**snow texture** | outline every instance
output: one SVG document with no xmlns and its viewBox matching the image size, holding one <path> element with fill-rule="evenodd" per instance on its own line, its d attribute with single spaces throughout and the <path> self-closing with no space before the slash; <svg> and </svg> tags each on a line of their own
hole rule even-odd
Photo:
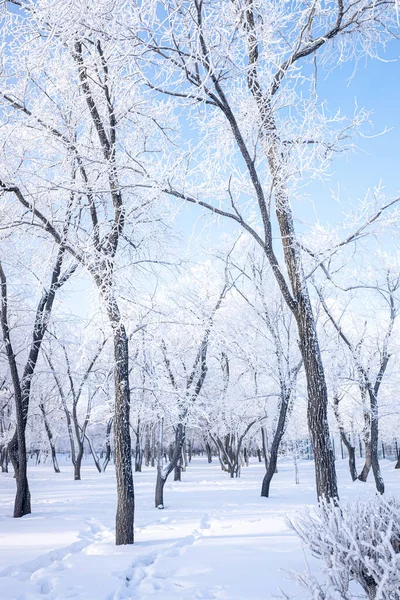
<svg viewBox="0 0 400 600">
<path fill-rule="evenodd" d="M 271 499 L 260 498 L 260 487 L 265 467 L 255 462 L 242 469 L 241 479 L 230 479 L 215 462 L 209 466 L 203 458 L 195 458 L 180 482 L 167 481 L 165 492 L 165 509 L 162 513 L 153 507 L 155 470 L 148 468 L 135 476 L 136 502 L 135 545 L 118 547 L 114 546 L 115 478 L 112 468 L 100 476 L 91 465 L 83 464 L 83 481 L 73 481 L 72 467 L 63 464 L 61 474 L 56 474 L 48 466 L 29 467 L 34 513 L 19 519 L 11 518 L 15 487 L 11 473 L 0 475 L 0 600 L 128 600 L 188 600 L 207 599 L 230 600 L 265 600 L 282 597 L 281 590 L 291 598 L 305 598 L 304 590 L 286 575 L 289 571 L 306 572 L 309 567 L 320 577 L 320 562 L 305 552 L 300 539 L 288 525 L 287 518 L 295 520 L 305 508 L 315 506 L 314 464 L 310 461 L 299 462 L 300 485 L 295 484 L 293 463 L 282 461 L 271 489 Z M 336 461 L 342 498 L 374 497 L 374 483 L 351 482 L 346 461 Z M 399 472 L 393 469 L 393 462 L 381 461 L 389 495 L 400 491 Z"/>
</svg>

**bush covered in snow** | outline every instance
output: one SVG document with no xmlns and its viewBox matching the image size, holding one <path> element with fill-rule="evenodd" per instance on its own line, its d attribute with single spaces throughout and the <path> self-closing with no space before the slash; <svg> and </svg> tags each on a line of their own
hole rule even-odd
<svg viewBox="0 0 400 600">
<path fill-rule="evenodd" d="M 305 515 L 290 524 L 315 556 L 323 561 L 324 582 L 322 583 L 311 573 L 303 574 L 297 573 L 292 575 L 307 591 L 308 597 L 314 600 L 341 600 L 364 597 L 375 600 L 400 600 L 400 503 L 396 499 L 377 496 L 366 501 L 346 502 L 321 502 L 317 510 L 312 512 L 308 510 Z"/>
</svg>

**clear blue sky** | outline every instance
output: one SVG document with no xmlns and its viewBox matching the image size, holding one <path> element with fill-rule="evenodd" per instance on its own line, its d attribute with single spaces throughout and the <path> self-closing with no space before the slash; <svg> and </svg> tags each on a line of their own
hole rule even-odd
<svg viewBox="0 0 400 600">
<path fill-rule="evenodd" d="M 385 61 L 367 59 L 361 60 L 353 79 L 354 64 L 348 63 L 336 69 L 324 80 L 321 75 L 319 82 L 319 96 L 327 100 L 331 114 L 340 109 L 343 114 L 350 115 L 354 112 L 355 99 L 359 108 L 363 107 L 369 111 L 373 111 L 371 118 L 374 127 L 363 127 L 364 133 L 371 135 L 377 134 L 387 128 L 392 129 L 384 135 L 370 139 L 360 138 L 355 140 L 360 150 L 336 157 L 332 166 L 333 175 L 325 184 L 317 183 L 312 188 L 312 197 L 315 202 L 321 220 L 341 219 L 330 199 L 330 191 L 340 185 L 342 201 L 351 203 L 364 196 L 368 188 L 378 185 L 381 180 L 384 185 L 388 198 L 400 194 L 400 41 L 395 41 L 381 54 Z M 305 216 L 311 216 L 310 210 L 305 209 Z"/>
<path fill-rule="evenodd" d="M 363 107 L 371 113 L 372 126 L 363 126 L 363 132 L 371 137 L 387 129 L 391 130 L 380 137 L 368 138 L 357 137 L 354 141 L 360 149 L 346 154 L 337 155 L 330 169 L 331 177 L 324 182 L 318 181 L 305 188 L 305 195 L 310 197 L 311 202 L 294 203 L 296 217 L 310 223 L 316 223 L 316 213 L 323 224 L 331 223 L 335 225 L 343 221 L 342 209 L 333 202 L 331 191 L 340 188 L 341 203 L 346 207 L 357 206 L 358 200 L 364 197 L 368 189 L 383 183 L 388 199 L 400 194 L 400 42 L 395 39 L 381 55 L 382 60 L 363 59 L 359 63 L 357 70 L 354 75 L 354 63 L 350 62 L 338 67 L 328 75 L 320 70 L 318 82 L 318 93 L 321 100 L 326 100 L 331 116 L 339 109 L 343 115 L 351 116 L 354 112 L 356 101 L 359 108 Z M 222 218 L 219 227 L 213 225 L 207 232 L 203 231 L 204 223 L 213 221 L 213 217 L 209 216 L 206 220 L 202 219 L 196 228 L 197 234 L 208 239 L 204 240 L 205 245 L 216 243 L 223 231 L 231 232 L 233 228 L 232 223 L 224 223 Z M 190 205 L 184 209 L 176 223 L 190 238 L 194 222 L 205 212 L 199 207 Z M 302 230 L 302 225 L 298 223 L 298 228 Z"/>
</svg>

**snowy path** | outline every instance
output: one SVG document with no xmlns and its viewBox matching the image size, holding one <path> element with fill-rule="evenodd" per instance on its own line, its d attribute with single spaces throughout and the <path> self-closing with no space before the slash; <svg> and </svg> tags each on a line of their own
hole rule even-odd
<svg viewBox="0 0 400 600">
<path fill-rule="evenodd" d="M 180 600 L 207 599 L 230 600 L 265 600 L 279 596 L 279 588 L 291 593 L 300 591 L 285 576 L 284 570 L 305 569 L 304 557 L 300 542 L 286 525 L 285 515 L 293 516 L 304 505 L 314 504 L 313 464 L 306 462 L 300 464 L 300 485 L 294 485 L 292 464 L 283 463 L 276 478 L 272 498 L 265 500 L 258 496 L 264 468 L 256 463 L 244 470 L 241 480 L 232 480 L 222 473 L 217 464 L 207 465 L 203 459 L 195 459 L 181 482 L 167 484 L 165 493 L 166 509 L 161 512 L 153 508 L 154 470 L 148 469 L 135 477 L 136 491 L 136 544 L 130 547 L 114 547 L 113 525 L 115 504 L 114 475 L 112 470 L 99 476 L 92 467 L 83 467 L 83 482 L 73 482 L 71 468 L 64 466 L 61 474 L 56 475 L 47 467 L 30 468 L 34 514 L 18 520 L 11 518 L 14 484 L 11 475 L 0 475 L 0 600 L 118 600 L 129 599 L 152 600 Z M 351 484 L 345 464 L 338 460 L 342 496 L 373 493 L 373 484 Z M 384 473 L 389 493 L 400 491 L 400 473 L 393 470 L 393 463 L 385 462 Z"/>
</svg>

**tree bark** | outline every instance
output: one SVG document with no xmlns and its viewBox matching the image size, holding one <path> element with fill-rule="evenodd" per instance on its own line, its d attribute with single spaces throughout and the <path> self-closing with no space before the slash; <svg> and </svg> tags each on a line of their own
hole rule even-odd
<svg viewBox="0 0 400 600">
<path fill-rule="evenodd" d="M 209 442 L 206 442 L 205 447 L 207 455 L 207 460 L 209 464 L 212 463 L 212 453 L 211 444 L 210 446 Z"/>
<path fill-rule="evenodd" d="M 164 509 L 164 501 L 163 492 L 165 483 L 169 475 L 176 467 L 181 457 L 185 433 L 185 428 L 182 423 L 178 423 L 175 434 L 175 445 L 172 458 L 167 466 L 163 470 L 162 463 L 162 423 L 160 426 L 160 432 L 157 451 L 157 476 L 155 492 L 155 508 Z"/>
<path fill-rule="evenodd" d="M 369 393 L 371 409 L 371 435 L 370 439 L 371 449 L 371 463 L 375 481 L 376 488 L 379 493 L 383 494 L 385 489 L 384 482 L 381 474 L 378 456 L 378 408 L 376 394 L 369 388 Z"/>
<path fill-rule="evenodd" d="M 1 324 L 6 353 L 10 370 L 14 391 L 16 426 L 16 449 L 13 445 L 14 453 L 12 457 L 17 487 L 14 508 L 14 517 L 18 518 L 31 513 L 31 499 L 27 475 L 27 462 L 25 430 L 26 426 L 28 404 L 24 404 L 23 391 L 21 385 L 15 356 L 11 342 L 9 325 L 8 320 L 8 301 L 6 277 L 0 262 L 1 304 Z"/>
<path fill-rule="evenodd" d="M 1 449 L 0 456 L 1 467 L 2 473 L 8 473 L 8 450 L 7 446 L 3 446 Z"/>
<path fill-rule="evenodd" d="M 271 446 L 269 459 L 267 469 L 262 483 L 261 496 L 264 497 L 269 497 L 270 485 L 273 477 L 276 471 L 278 454 L 280 444 L 285 431 L 286 420 L 289 404 L 291 390 L 288 390 L 285 394 L 285 396 L 281 398 L 281 403 L 279 411 L 279 416 L 273 440 Z"/>
<path fill-rule="evenodd" d="M 60 471 L 57 459 L 56 452 L 53 435 L 51 431 L 50 424 L 49 424 L 43 403 L 39 403 L 39 407 L 42 413 L 46 432 L 48 437 L 51 453 L 53 466 L 55 473 L 60 473 Z"/>
<path fill-rule="evenodd" d="M 128 339 L 123 325 L 118 317 L 118 321 L 112 320 L 114 339 L 114 350 L 115 366 L 114 370 L 115 392 L 114 439 L 114 459 L 117 482 L 116 542 L 117 545 L 133 544 L 134 540 L 134 494 L 131 455 L 131 441 L 129 424 L 130 420 L 129 356 L 128 349 Z"/>
<path fill-rule="evenodd" d="M 355 481 L 358 477 L 357 473 L 355 451 L 355 447 L 351 444 L 349 439 L 346 435 L 343 424 L 339 409 L 339 405 L 340 399 L 338 394 L 335 394 L 333 400 L 333 409 L 336 420 L 338 424 L 339 431 L 342 441 L 345 445 L 348 452 L 349 468 L 352 480 Z"/>
<path fill-rule="evenodd" d="M 308 401 L 307 413 L 309 430 L 314 454 L 317 494 L 318 498 L 334 499 L 338 498 L 338 494 L 335 464 L 330 439 L 327 412 L 328 396 L 324 371 L 317 336 L 314 316 L 312 312 L 308 291 L 304 288 L 302 296 L 299 300 L 299 307 L 295 314 L 298 325 L 301 351 L 307 381 Z"/>
<path fill-rule="evenodd" d="M 107 424 L 106 435 L 106 449 L 105 456 L 102 467 L 102 470 L 104 473 L 110 461 L 111 455 L 111 431 L 113 422 L 113 418 L 114 417 L 110 418 Z"/>
<path fill-rule="evenodd" d="M 140 442 L 140 426 L 138 422 L 138 428 L 136 432 L 135 433 L 136 437 L 135 450 L 135 472 L 141 472 L 142 463 L 143 455 Z"/>
<path fill-rule="evenodd" d="M 365 411 L 364 417 L 365 423 L 364 433 L 365 449 L 365 462 L 362 470 L 358 478 L 361 481 L 366 482 L 371 468 L 372 468 L 374 476 L 376 488 L 379 493 L 383 494 L 385 488 L 383 479 L 381 474 L 378 456 L 378 409 L 376 393 L 372 388 L 369 382 L 365 384 L 361 384 L 361 394 L 364 400 L 367 391 L 370 403 L 370 412 Z"/>
<path fill-rule="evenodd" d="M 101 469 L 100 461 L 92 442 L 91 438 L 85 433 L 85 439 L 87 440 L 91 454 L 97 470 L 100 474 L 102 471 L 102 467 Z"/>
<path fill-rule="evenodd" d="M 150 444 L 150 437 L 148 429 L 146 429 L 145 436 L 144 456 L 144 460 L 146 468 L 147 467 L 149 467 L 150 463 L 150 455 L 151 451 Z"/>
</svg>

